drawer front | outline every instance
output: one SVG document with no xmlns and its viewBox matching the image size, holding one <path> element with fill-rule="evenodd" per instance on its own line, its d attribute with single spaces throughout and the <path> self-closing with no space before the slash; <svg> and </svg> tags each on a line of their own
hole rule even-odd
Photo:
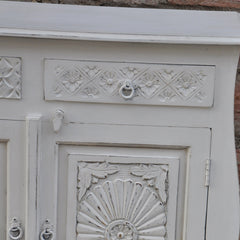
<svg viewBox="0 0 240 240">
<path fill-rule="evenodd" d="M 60 60 L 45 59 L 44 66 L 45 96 L 45 100 L 73 101 L 80 102 L 114 103 L 159 105 L 192 106 L 211 107 L 213 104 L 213 98 L 215 71 L 215 66 L 191 65 L 185 65 L 137 63 L 82 61 Z"/>
</svg>

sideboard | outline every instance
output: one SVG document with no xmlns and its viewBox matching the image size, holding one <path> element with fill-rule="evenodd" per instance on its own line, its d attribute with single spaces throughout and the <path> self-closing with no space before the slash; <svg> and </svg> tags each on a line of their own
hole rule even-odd
<svg viewBox="0 0 240 240">
<path fill-rule="evenodd" d="M 0 239 L 7 240 L 196 240 L 237 240 L 239 229 L 239 206 L 237 169 L 234 144 L 233 109 L 234 85 L 240 49 L 240 13 L 229 12 L 168 10 L 78 6 L 13 2 L 1 1 L 0 6 L 0 212 Z"/>
</svg>

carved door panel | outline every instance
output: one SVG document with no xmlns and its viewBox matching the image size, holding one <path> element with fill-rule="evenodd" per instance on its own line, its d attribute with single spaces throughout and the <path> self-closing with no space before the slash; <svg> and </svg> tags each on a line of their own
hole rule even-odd
<svg viewBox="0 0 240 240">
<path fill-rule="evenodd" d="M 207 197 L 207 190 L 204 186 L 204 176 L 205 160 L 209 158 L 210 148 L 210 129 L 190 128 L 111 125 L 79 124 L 65 124 L 58 134 L 53 134 L 49 123 L 44 123 L 42 129 L 42 142 L 43 154 L 39 170 L 39 180 L 38 217 L 40 226 L 47 219 L 48 227 L 58 240 L 121 240 L 164 240 L 168 239 L 175 240 L 204 239 Z M 44 233 L 44 224 L 38 231 Z"/>
<path fill-rule="evenodd" d="M 24 128 L 24 123 L 19 121 L 10 121 L 0 120 L 0 188 L 0 239 L 11 239 L 11 237 L 17 239 L 23 235 L 23 230 L 25 219 L 25 194 L 23 194 L 25 190 L 25 159 L 24 154 L 25 146 L 22 140 L 25 135 Z"/>
</svg>

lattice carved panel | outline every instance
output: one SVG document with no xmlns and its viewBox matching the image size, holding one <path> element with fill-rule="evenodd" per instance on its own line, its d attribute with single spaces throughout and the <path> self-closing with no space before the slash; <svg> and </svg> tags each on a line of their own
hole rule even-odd
<svg viewBox="0 0 240 240">
<path fill-rule="evenodd" d="M 101 102 L 135 104 L 171 105 L 194 106 L 211 106 L 213 103 L 213 93 L 215 73 L 215 66 L 180 65 L 154 64 L 95 62 L 56 60 L 45 60 L 45 94 L 46 100 L 76 101 L 83 102 Z M 130 82 L 134 89 L 134 96 L 129 100 L 123 99 L 119 91 L 121 87 L 126 81 Z"/>
<path fill-rule="evenodd" d="M 21 60 L 20 58 L 12 57 L 0 57 L 0 98 L 16 99 L 20 99 L 21 97 Z"/>
</svg>

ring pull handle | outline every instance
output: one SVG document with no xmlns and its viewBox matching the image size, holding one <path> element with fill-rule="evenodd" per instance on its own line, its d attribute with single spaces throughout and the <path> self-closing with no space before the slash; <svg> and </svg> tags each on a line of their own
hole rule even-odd
<svg viewBox="0 0 240 240">
<path fill-rule="evenodd" d="M 132 99 L 134 97 L 135 91 L 134 87 L 131 81 L 127 80 L 122 84 L 122 85 L 119 90 L 119 95 L 126 100 Z"/>
<path fill-rule="evenodd" d="M 21 223 L 17 220 L 18 219 L 14 217 L 12 220 L 10 227 L 8 231 L 9 238 L 13 240 L 18 240 L 22 238 L 23 234 L 23 229 L 21 227 Z"/>
<path fill-rule="evenodd" d="M 53 226 L 51 225 L 49 220 L 48 219 L 46 220 L 45 221 L 42 226 L 42 231 L 40 233 L 40 240 L 52 240 L 54 235 L 53 230 Z"/>
</svg>

